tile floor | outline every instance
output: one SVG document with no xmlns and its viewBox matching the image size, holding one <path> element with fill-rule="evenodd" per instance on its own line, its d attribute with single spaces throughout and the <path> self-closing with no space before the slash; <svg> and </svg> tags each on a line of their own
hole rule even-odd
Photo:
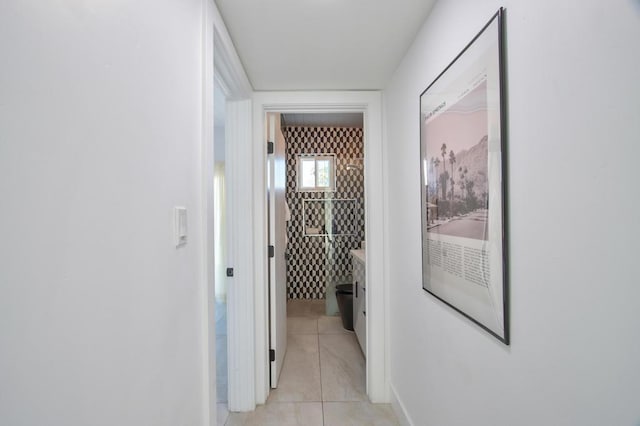
<svg viewBox="0 0 640 426">
<path fill-rule="evenodd" d="M 309 301 L 291 300 L 288 304 L 288 347 L 279 381 L 278 388 L 271 391 L 267 403 L 248 413 L 228 413 L 224 404 L 218 404 L 218 425 L 232 426 L 239 425 L 261 425 L 350 426 L 367 425 L 386 426 L 399 424 L 389 404 L 371 404 L 366 396 L 365 379 L 365 360 L 353 332 L 344 330 L 339 317 L 324 316 L 324 301 Z"/>
</svg>

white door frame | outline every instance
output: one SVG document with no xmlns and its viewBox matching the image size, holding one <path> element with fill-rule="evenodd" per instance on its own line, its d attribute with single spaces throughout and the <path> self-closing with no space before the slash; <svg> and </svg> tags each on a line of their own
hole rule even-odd
<svg viewBox="0 0 640 426">
<path fill-rule="evenodd" d="M 213 0 L 203 0 L 202 45 L 202 92 L 201 197 L 200 216 L 204 233 L 201 262 L 202 302 L 202 336 L 203 406 L 205 422 L 211 426 L 216 425 L 215 310 L 214 244 L 213 226 L 214 208 L 213 198 L 214 147 L 214 79 L 222 89 L 227 100 L 225 127 L 226 139 L 226 172 L 230 190 L 226 195 L 228 208 L 232 212 L 228 226 L 234 242 L 228 256 L 236 272 L 228 287 L 228 353 L 229 409 L 233 411 L 247 411 L 255 409 L 255 375 L 252 367 L 254 346 L 253 309 L 247 309 L 247 300 L 253 300 L 253 265 L 251 257 L 243 254 L 253 252 L 251 226 L 253 220 L 250 197 L 241 195 L 251 193 L 251 183 L 244 173 L 243 161 L 250 156 L 251 140 L 251 97 L 253 90 L 234 47 L 223 20 Z"/>
<path fill-rule="evenodd" d="M 389 375 L 387 323 L 388 304 L 386 294 L 387 285 L 384 268 L 385 230 L 384 213 L 385 209 L 384 196 L 382 114 L 382 94 L 377 91 L 341 91 L 337 92 L 255 92 L 253 96 L 253 146 L 252 150 L 254 233 L 255 333 L 255 401 L 259 404 L 265 403 L 269 393 L 268 346 L 267 252 L 266 171 L 267 152 L 264 140 L 267 112 L 362 112 L 364 116 L 365 176 L 365 215 L 367 296 L 367 353 L 366 372 L 367 394 L 372 402 L 389 402 Z"/>
<path fill-rule="evenodd" d="M 216 407 L 215 308 L 215 277 L 214 252 L 214 198 L 213 194 L 214 158 L 214 49 L 214 12 L 215 6 L 208 0 L 203 3 L 202 42 L 202 130 L 200 176 L 201 195 L 200 216 L 203 235 L 202 256 L 200 260 L 201 272 L 201 289 L 202 329 L 203 354 L 201 362 L 203 385 L 202 417 L 205 424 L 212 426 L 216 419 Z"/>
<path fill-rule="evenodd" d="M 228 407 L 230 411 L 249 411 L 255 409 L 254 388 L 254 371 L 249 367 L 253 362 L 253 311 L 247 308 L 253 299 L 252 284 L 252 271 L 253 265 L 251 257 L 245 254 L 252 251 L 252 239 L 251 224 L 253 220 L 250 197 L 243 195 L 251 193 L 251 183 L 246 175 L 246 160 L 251 154 L 251 96 L 253 91 L 219 12 L 215 8 L 214 33 L 215 79 L 224 90 L 227 99 L 225 124 L 226 150 L 225 172 L 229 181 L 230 191 L 226 192 L 226 200 L 231 212 L 229 219 L 230 232 L 233 239 L 232 248 L 228 257 L 233 262 L 227 266 L 234 268 L 234 276 L 227 287 L 227 313 L 228 383 Z"/>
</svg>

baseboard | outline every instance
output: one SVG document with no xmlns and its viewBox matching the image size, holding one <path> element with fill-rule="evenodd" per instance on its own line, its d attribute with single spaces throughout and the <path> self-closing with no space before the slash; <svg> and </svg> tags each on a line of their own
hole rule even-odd
<svg viewBox="0 0 640 426">
<path fill-rule="evenodd" d="M 391 383 L 390 388 L 391 392 L 391 404 L 394 411 L 399 421 L 402 426 L 414 426 L 414 424 L 411 420 L 408 414 L 404 405 L 399 398 L 397 393 L 393 385 Z"/>
</svg>

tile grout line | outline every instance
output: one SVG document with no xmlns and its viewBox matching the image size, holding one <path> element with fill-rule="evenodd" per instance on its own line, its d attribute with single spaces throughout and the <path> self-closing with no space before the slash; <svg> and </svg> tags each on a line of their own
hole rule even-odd
<svg viewBox="0 0 640 426">
<path fill-rule="evenodd" d="M 321 358 L 320 351 L 321 353 L 320 342 L 319 323 L 319 319 L 316 319 L 317 343 L 318 341 L 318 362 L 320 377 L 320 395 L 322 414 L 322 425 L 325 426 L 325 412 L 323 392 L 322 383 L 322 375 Z"/>
<path fill-rule="evenodd" d="M 326 414 L 326 404 L 329 403 L 333 404 L 338 403 L 343 404 L 342 410 L 338 410 L 341 420 L 347 413 L 348 409 L 363 409 L 368 413 L 367 416 L 376 414 L 376 411 L 371 409 L 372 404 L 367 399 L 363 400 L 324 400 L 323 391 L 323 383 L 322 379 L 323 373 L 321 365 L 322 355 L 320 354 L 321 346 L 321 336 L 332 337 L 335 335 L 347 335 L 354 336 L 354 347 L 359 349 L 359 347 L 353 332 L 346 332 L 343 330 L 339 330 L 329 327 L 322 332 L 319 329 L 319 320 L 326 316 L 316 314 L 313 319 L 315 320 L 315 326 L 316 332 L 292 333 L 292 334 L 313 336 L 315 333 L 318 347 L 318 354 L 317 358 L 319 363 L 320 387 L 321 394 L 319 402 L 321 403 L 321 424 L 324 426 L 328 425 L 328 420 Z M 278 403 L 283 404 L 287 403 L 298 404 L 310 403 L 314 401 L 278 401 Z M 397 426 L 401 425 L 397 421 L 395 414 L 389 424 L 384 419 L 384 424 L 390 426 L 392 425 Z M 226 425 L 230 424 L 230 418 L 229 416 Z M 311 327 L 307 327 L 307 331 L 311 331 Z M 333 347 L 329 341 L 329 348 Z M 289 317 L 287 320 L 291 319 L 296 317 Z M 323 372 L 326 374 L 328 370 Z"/>
</svg>

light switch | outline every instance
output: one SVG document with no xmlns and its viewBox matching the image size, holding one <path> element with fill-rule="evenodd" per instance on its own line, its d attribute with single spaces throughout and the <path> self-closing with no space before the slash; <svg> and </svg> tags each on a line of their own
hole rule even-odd
<svg viewBox="0 0 640 426">
<path fill-rule="evenodd" d="M 180 247 L 186 244 L 187 240 L 187 214 L 186 207 L 174 207 L 174 219 L 175 235 L 175 239 L 176 247 Z"/>
</svg>

